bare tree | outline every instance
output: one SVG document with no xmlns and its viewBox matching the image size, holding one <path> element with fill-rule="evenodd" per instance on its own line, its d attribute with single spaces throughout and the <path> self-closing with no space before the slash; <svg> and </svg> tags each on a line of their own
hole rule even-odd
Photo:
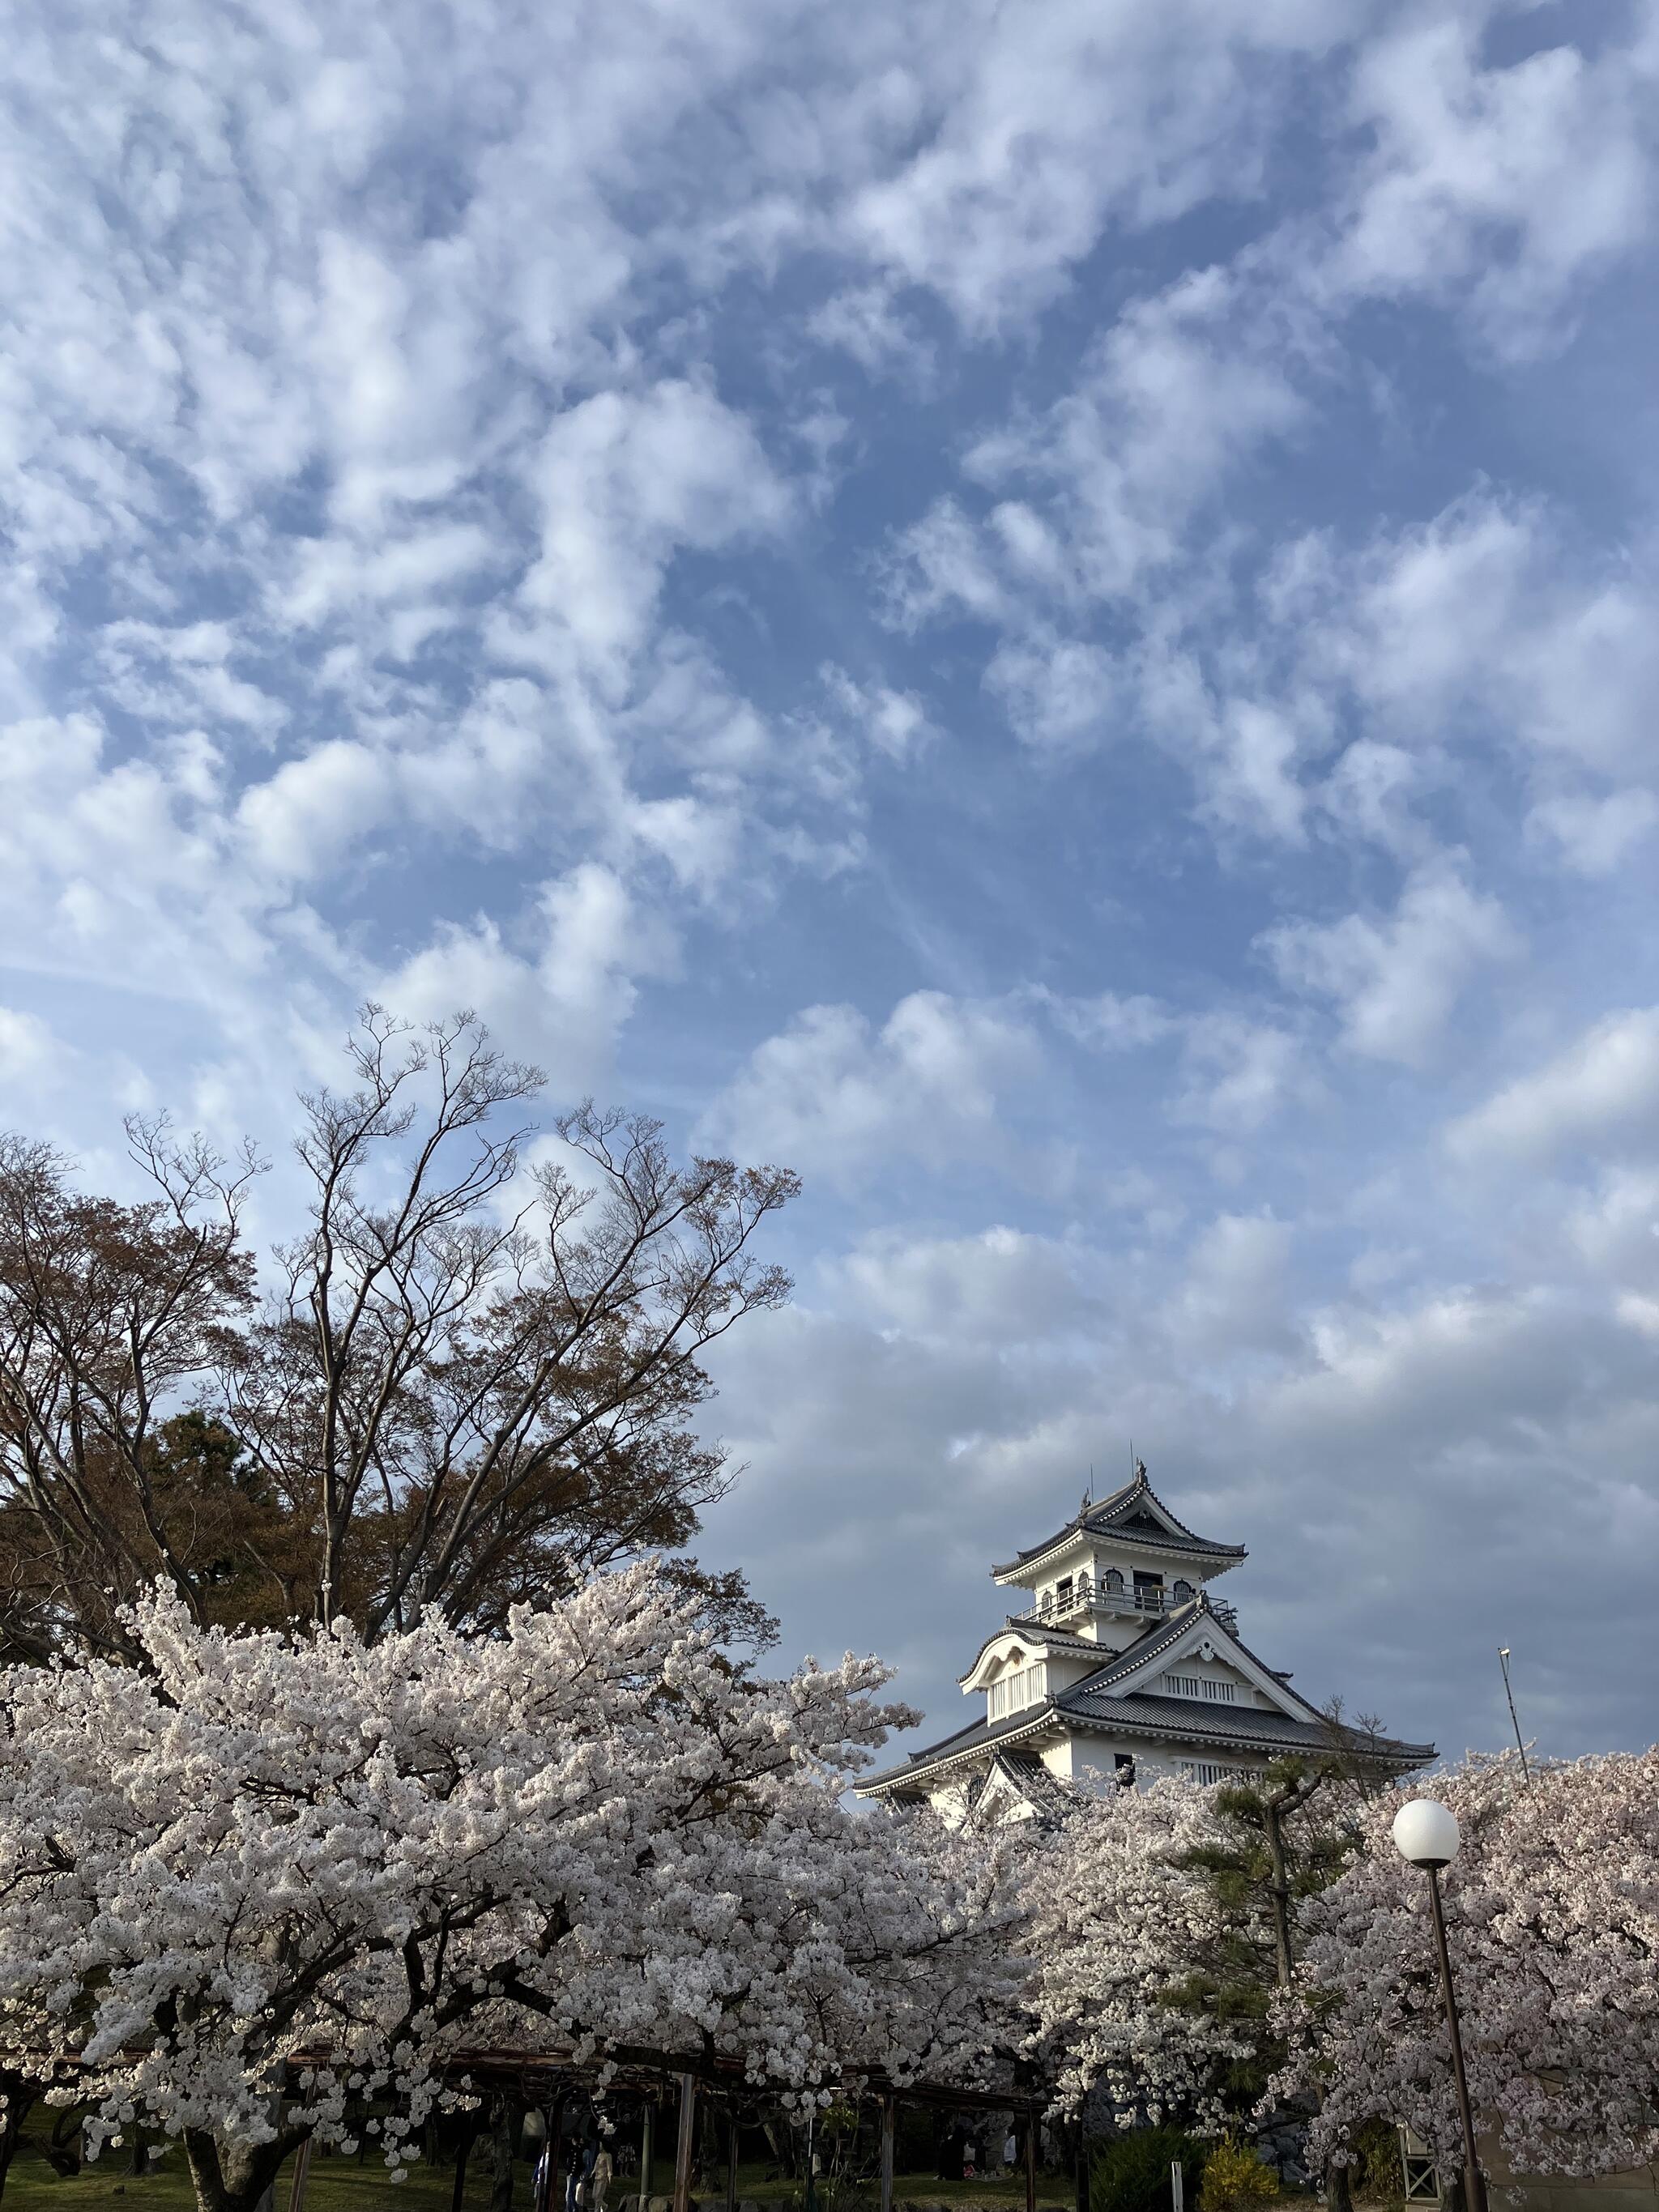
<svg viewBox="0 0 1659 2212">
<path fill-rule="evenodd" d="M 120 1648 L 116 1603 L 157 1575 L 170 1578 L 198 1612 L 202 1570 L 223 1555 L 228 1499 L 206 1486 L 183 1496 L 176 1481 L 176 1407 L 214 1372 L 252 1301 L 252 1264 L 238 1243 L 242 1200 L 257 1164 L 248 1154 L 230 1167 L 199 1144 L 179 1146 L 158 1121 L 131 1125 L 136 1152 L 159 1194 L 131 1207 L 74 1192 L 64 1161 L 47 1146 L 0 1137 L 0 1618 L 13 1656 L 42 1657 L 68 1634 L 95 1649 Z"/>
<path fill-rule="evenodd" d="M 173 1144 L 164 1123 L 133 1124 L 134 1151 L 160 1194 L 138 1208 L 76 1196 L 61 1159 L 19 1142 L 0 1152 L 0 1603 L 14 1652 L 44 1650 L 64 1638 L 118 1646 L 115 1602 L 160 1572 L 175 1582 L 199 1618 L 353 1617 L 370 1635 L 436 1605 L 456 1624 L 489 1630 L 514 1601 L 544 1602 L 596 1567 L 647 1548 L 680 1549 L 729 1478 L 723 1455 L 690 1425 L 712 1387 L 697 1356 L 744 1314 L 782 1302 L 788 1278 L 750 1253 L 755 1231 L 799 1187 L 788 1171 L 701 1158 L 674 1167 L 654 1121 L 583 1106 L 554 1121 L 558 1157 L 532 1156 L 521 1111 L 545 1079 L 497 1053 L 470 1013 L 416 1030 L 368 1006 L 350 1041 L 352 1087 L 305 1095 L 296 1150 L 312 1191 L 305 1231 L 276 1250 L 262 1304 L 239 1232 L 252 1156 L 228 1168 L 201 1146 Z M 715 1615 L 763 1637 L 765 1620 L 731 1577 L 704 1578 Z"/>
</svg>

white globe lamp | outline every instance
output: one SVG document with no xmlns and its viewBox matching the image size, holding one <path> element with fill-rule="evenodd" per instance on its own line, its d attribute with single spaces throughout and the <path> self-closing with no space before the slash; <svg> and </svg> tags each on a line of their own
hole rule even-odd
<svg viewBox="0 0 1659 2212">
<path fill-rule="evenodd" d="M 1431 1911 L 1441 1973 L 1454 2075 L 1454 2083 L 1465 2151 L 1464 2178 L 1468 2212 L 1486 2212 L 1487 2199 L 1480 2166 L 1440 1887 L 1440 1873 L 1456 1857 L 1461 1844 L 1459 1824 L 1450 1808 L 1436 1799 L 1423 1797 L 1407 1801 L 1400 1808 L 1392 1825 L 1393 1841 L 1404 1859 L 1427 1875 Z"/>
<path fill-rule="evenodd" d="M 1404 1859 L 1421 1869 L 1442 1869 L 1449 1864 L 1459 1850 L 1461 1838 L 1457 1819 L 1448 1806 L 1432 1798 L 1419 1798 L 1406 1802 L 1396 1815 L 1392 1827 L 1393 1840 Z"/>
</svg>

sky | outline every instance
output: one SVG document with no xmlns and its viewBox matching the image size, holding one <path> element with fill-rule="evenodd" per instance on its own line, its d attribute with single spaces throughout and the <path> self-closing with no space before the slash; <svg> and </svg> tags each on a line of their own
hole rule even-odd
<svg viewBox="0 0 1659 2212">
<path fill-rule="evenodd" d="M 1659 1534 L 1659 690 L 1655 5 L 920 0 L 832 9 L 799 0 L 19 2 L 0 131 L 0 1120 L 73 1150 L 94 1185 L 124 1188 L 119 1115 L 135 1107 L 281 1152 L 295 1088 L 330 1077 L 354 1006 L 372 998 L 417 1019 L 471 1006 L 551 1086 L 660 1115 L 675 1146 L 789 1164 L 806 1185 L 768 1243 L 798 1291 L 722 1347 L 712 1423 L 744 1471 L 702 1540 L 782 1615 L 785 1652 L 881 1650 L 936 1735 L 970 1719 L 955 1680 L 1008 1605 L 987 1571 L 1126 1475 L 1133 1449 L 1183 1520 L 1253 1553 L 1225 1582 L 1247 1640 L 1297 1684 L 1455 1754 L 1507 1734 L 1497 1646 L 1510 1644 L 1525 1731 L 1552 1753 L 1650 1742 Z M 278 1232 L 292 1182 L 261 1186 L 259 1233 Z"/>
</svg>

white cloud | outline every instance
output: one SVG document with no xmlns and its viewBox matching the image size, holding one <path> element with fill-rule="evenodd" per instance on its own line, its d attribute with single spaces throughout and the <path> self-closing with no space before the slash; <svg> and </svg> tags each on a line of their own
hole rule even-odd
<svg viewBox="0 0 1659 2212">
<path fill-rule="evenodd" d="M 991 1357 L 1055 1341 L 1085 1340 L 1099 1322 L 1099 1293 L 1089 1279 L 1099 1265 L 1097 1256 L 1026 1231 L 999 1224 L 967 1237 L 915 1239 L 891 1231 L 864 1239 L 838 1265 L 832 1277 L 840 1304 L 861 1314 L 870 1327 L 947 1344 L 981 1346 Z"/>
<path fill-rule="evenodd" d="M 377 984 L 374 994 L 396 1011 L 416 1019 L 441 1019 L 461 1006 L 476 1010 L 507 1048 L 548 1067 L 559 1096 L 568 1099 L 610 1078 L 617 1036 L 629 1016 L 641 976 L 664 971 L 673 954 L 657 925 L 637 909 L 624 884 L 611 871 L 591 862 L 545 885 L 522 933 L 525 951 L 515 951 L 495 921 L 485 915 L 466 928 L 450 927 Z"/>
<path fill-rule="evenodd" d="M 1614 37 L 1595 59 L 1564 43 L 1504 66 L 1482 67 L 1478 58 L 1485 27 L 1480 13 L 1462 9 L 1425 15 L 1371 41 L 1359 57 L 1352 95 L 1352 122 L 1371 137 L 1330 276 L 1357 293 L 1376 297 L 1425 291 L 1453 302 L 1489 343 L 1517 352 L 1558 342 L 1566 326 L 1559 312 L 1578 283 L 1639 242 L 1647 227 L 1653 193 L 1646 125 L 1659 50 L 1650 27 L 1628 42 Z"/>
<path fill-rule="evenodd" d="M 961 1001 L 937 991 L 921 991 L 901 1000 L 878 1030 L 850 1005 L 811 1006 L 756 1049 L 707 1117 L 714 1138 L 743 1157 L 774 1158 L 843 1182 L 856 1179 L 879 1164 L 915 1158 L 931 1167 L 985 1154 L 1006 1141 L 1000 1116 L 1003 1099 L 1033 1078 L 1042 1060 L 1038 1040 L 1018 1015 L 1002 1006 Z"/>
<path fill-rule="evenodd" d="M 1514 1081 L 1452 1126 L 1447 1135 L 1455 1154 L 1478 1161 L 1495 1152 L 1523 1158 L 1541 1156 L 1565 1146 L 1650 1146 L 1659 1133 L 1659 1010 L 1648 1008 L 1609 1014 L 1589 1029 L 1565 1052 L 1530 1074 Z"/>
<path fill-rule="evenodd" d="M 1066 0 L 1036 15 L 1012 15 L 975 1 L 940 11 L 923 8 L 911 20 L 929 59 L 911 80 L 934 109 L 925 133 L 908 118 L 917 149 L 895 170 L 853 195 L 843 218 L 844 235 L 897 277 L 938 290 L 971 328 L 998 329 L 1047 305 L 1109 223 L 1132 229 L 1168 222 L 1212 194 L 1247 196 L 1258 186 L 1261 90 L 1297 51 L 1316 52 L 1337 30 L 1327 12 L 1289 0 L 1254 12 L 1230 33 L 1201 7 L 1175 4 L 1151 15 L 1116 0 L 1106 7 Z"/>
<path fill-rule="evenodd" d="M 987 685 L 1003 700 L 1014 732 L 1030 744 L 1059 750 L 1079 745 L 1097 745 L 1109 734 L 1121 708 L 1122 683 L 1111 656 L 1103 647 L 1086 641 L 1049 635 L 1037 630 L 1000 643 L 987 669 Z"/>
<path fill-rule="evenodd" d="M 76 1057 L 43 1019 L 30 1012 L 0 1006 L 0 1112 L 11 1104 L 33 1099 L 68 1076 Z"/>
<path fill-rule="evenodd" d="M 1172 1108 L 1177 1119 L 1200 1124 L 1224 1136 L 1239 1137 L 1256 1133 L 1289 1101 L 1310 1089 L 1298 1038 L 1280 1026 L 1223 1010 L 1192 1018 L 1184 1027 L 1183 1081 Z"/>
<path fill-rule="evenodd" d="M 1063 1031 L 1090 1048 L 1114 1053 L 1146 1049 L 1172 1040 L 1178 1045 L 1176 1080 L 1165 1108 L 1172 1120 L 1235 1139 L 1255 1134 L 1289 1102 L 1314 1093 L 1301 1042 L 1292 1031 L 1236 1007 L 1219 1006 L 1200 1012 L 1180 1012 L 1149 995 L 1107 994 L 1068 1000 L 1048 993 L 1041 999 Z"/>
<path fill-rule="evenodd" d="M 916 695 L 880 684 L 859 684 L 845 670 L 830 664 L 820 674 L 833 703 L 870 746 L 899 765 L 908 763 L 939 734 Z"/>
<path fill-rule="evenodd" d="M 1163 1003 L 1145 994 L 1122 994 L 1107 992 L 1085 999 L 1060 1000 L 1051 996 L 1046 1002 L 1064 1030 L 1080 1042 L 1109 1051 L 1136 1050 L 1158 1042 L 1180 1030 L 1180 1022 Z"/>
<path fill-rule="evenodd" d="M 1184 276 L 1166 290 L 1128 305 L 1098 344 L 1072 391 L 1042 415 L 980 439 L 964 460 L 969 478 L 998 489 L 1041 493 L 1048 510 L 1034 513 L 1023 499 L 1006 500 L 989 515 L 987 537 L 1007 572 L 1011 589 L 1035 581 L 1050 593 L 1108 602 L 1139 593 L 1148 577 L 1182 553 L 1188 519 L 1218 491 L 1230 471 L 1267 441 L 1294 432 L 1306 405 L 1292 379 L 1313 334 L 1257 296 L 1252 276 L 1213 268 Z"/>
<path fill-rule="evenodd" d="M 1519 942 L 1498 900 L 1470 890 L 1455 862 L 1444 861 L 1420 866 L 1407 878 L 1393 914 L 1379 921 L 1354 912 L 1328 926 L 1303 921 L 1277 926 L 1259 940 L 1285 981 L 1294 988 L 1335 1001 L 1346 1048 L 1363 1056 L 1421 1066 L 1431 1057 L 1464 991 L 1486 965 L 1513 957 Z"/>
<path fill-rule="evenodd" d="M 587 399 L 556 419 L 544 438 L 532 472 L 541 510 L 539 555 L 524 579 L 521 599 L 534 615 L 568 630 L 583 658 L 614 683 L 641 643 L 672 556 L 681 546 L 705 551 L 774 532 L 788 514 L 788 495 L 747 422 L 709 392 L 682 380 L 668 380 L 637 396 L 611 392 Z"/>
<path fill-rule="evenodd" d="M 1203 1230 L 1188 1255 L 1185 1279 L 1163 1310 L 1162 1322 L 1176 1345 L 1187 1351 L 1221 1358 L 1242 1352 L 1287 1348 L 1291 1340 L 1285 1312 L 1292 1233 L 1290 1224 L 1267 1215 L 1221 1214 Z"/>
<path fill-rule="evenodd" d="M 1616 873 L 1635 848 L 1659 826 L 1659 799 L 1650 790 L 1630 788 L 1596 797 L 1582 793 L 1540 800 L 1528 817 L 1528 831 L 1553 840 L 1570 866 L 1583 876 L 1604 878 Z"/>
<path fill-rule="evenodd" d="M 334 738 L 285 763 L 265 781 L 248 788 L 238 811 L 258 864 L 277 877 L 297 880 L 324 874 L 337 865 L 351 846 L 386 819 L 393 802 L 394 778 L 386 761 L 367 745 L 349 740 Z"/>
</svg>

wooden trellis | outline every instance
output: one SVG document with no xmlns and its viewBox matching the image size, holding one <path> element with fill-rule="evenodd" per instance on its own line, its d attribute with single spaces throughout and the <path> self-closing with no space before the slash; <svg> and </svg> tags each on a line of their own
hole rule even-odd
<svg viewBox="0 0 1659 2212">
<path fill-rule="evenodd" d="M 678 2098 L 672 2212 L 690 2212 L 698 2101 L 703 2093 L 723 2095 L 730 2106 L 756 2091 L 738 2062 L 710 2057 L 690 2063 L 683 2056 L 629 2047 L 605 2053 L 606 2088 L 634 2089 L 646 2097 L 640 2196 L 647 2197 L 653 2156 L 653 2118 L 657 2094 L 672 2082 Z M 878 2074 L 860 2076 L 861 2091 L 877 2098 L 879 2111 L 880 2212 L 892 2212 L 896 2118 L 901 2104 L 1024 2114 L 1025 2212 L 1036 2212 L 1038 2128 L 1042 2103 L 1028 2091 L 969 2089 L 928 2082 L 895 2083 Z M 479 2051 L 458 2052 L 446 2070 L 452 2083 L 464 2081 L 471 2087 L 512 2087 L 526 2101 L 553 2114 L 547 2136 L 550 2155 L 547 2202 L 557 2205 L 559 2123 L 564 2102 L 573 2090 L 594 2086 L 600 2064 L 577 2064 L 573 2055 Z M 726 2212 L 735 2212 L 737 2123 L 732 2114 L 726 2195 Z M 303 2182 L 298 2170 L 289 2212 L 303 2212 Z M 454 2212 L 459 2212 L 465 2170 L 458 2164 Z"/>
</svg>

